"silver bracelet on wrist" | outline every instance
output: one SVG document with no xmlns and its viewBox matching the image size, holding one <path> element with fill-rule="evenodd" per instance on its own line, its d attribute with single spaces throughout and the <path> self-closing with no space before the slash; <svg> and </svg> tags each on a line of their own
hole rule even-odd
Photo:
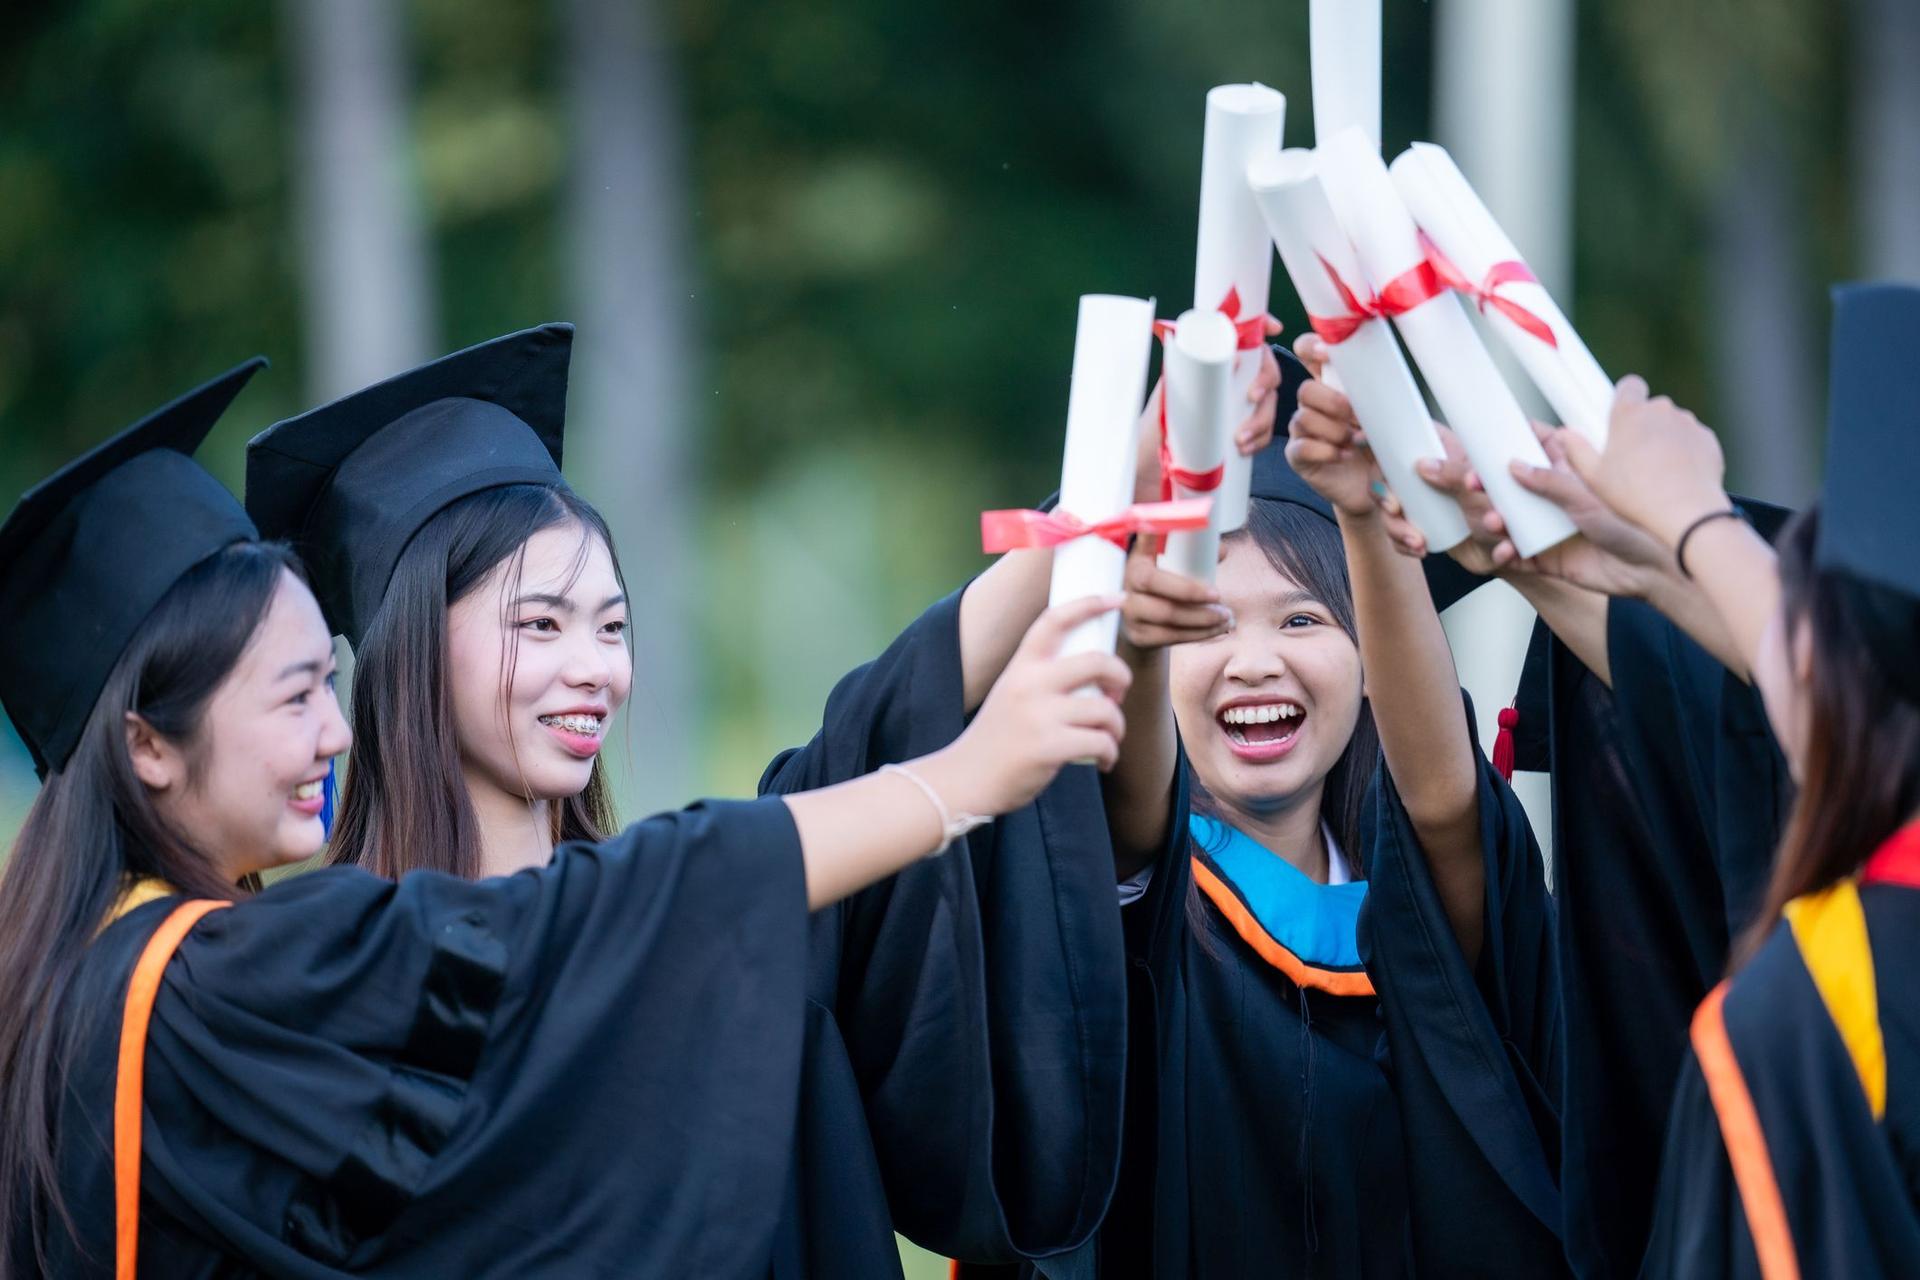
<svg viewBox="0 0 1920 1280">
<path fill-rule="evenodd" d="M 934 808 L 942 829 L 941 844 L 927 856 L 934 856 L 942 852 L 956 840 L 973 830 L 990 822 L 992 817 L 961 812 L 958 816 L 951 813 L 934 787 L 916 772 L 903 764 L 886 763 L 877 772 L 897 774 L 907 779 L 920 790 Z"/>
</svg>

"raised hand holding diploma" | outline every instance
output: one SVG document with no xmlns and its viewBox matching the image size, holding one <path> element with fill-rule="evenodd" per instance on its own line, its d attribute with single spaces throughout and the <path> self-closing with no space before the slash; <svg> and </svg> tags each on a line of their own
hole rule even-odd
<svg viewBox="0 0 1920 1280">
<path fill-rule="evenodd" d="M 1247 178 L 1269 232 L 1338 379 L 1338 387 L 1350 398 L 1387 484 L 1399 499 L 1407 515 L 1432 549 L 1447 550 L 1467 536 L 1466 522 L 1454 502 L 1420 482 L 1413 465 L 1421 458 L 1440 458 L 1443 452 L 1425 404 L 1386 321 L 1362 299 L 1370 292 L 1346 234 L 1340 227 L 1314 167 L 1313 152 L 1291 148 L 1276 155 L 1263 156 L 1248 166 Z"/>
<path fill-rule="evenodd" d="M 1558 306 L 1530 270 L 1515 247 L 1445 150 L 1431 143 L 1415 143 L 1391 163 L 1390 174 L 1409 211 L 1437 252 L 1432 256 L 1444 282 L 1472 299 L 1566 426 L 1577 429 L 1597 446 L 1605 446 L 1614 386 Z"/>
<path fill-rule="evenodd" d="M 1349 127 L 1316 151 L 1319 172 L 1335 212 L 1351 239 L 1371 292 L 1370 305 L 1393 319 L 1450 425 L 1459 435 L 1521 554 L 1533 556 L 1576 532 L 1569 518 L 1551 503 L 1527 491 L 1512 478 L 1508 464 L 1516 458 L 1540 466 L 1548 462 L 1526 416 L 1491 359 L 1460 304 L 1434 274 L 1415 225 L 1380 158 L 1360 129 Z"/>
<path fill-rule="evenodd" d="M 1565 440 L 1567 458 L 1576 473 L 1608 507 L 1673 548 L 1691 524 L 1708 513 L 1733 507 L 1724 490 L 1724 459 L 1717 437 L 1694 416 L 1665 396 L 1649 398 L 1646 382 L 1634 374 L 1620 381 L 1611 415 L 1608 443 L 1602 451 L 1577 436 Z"/>
<path fill-rule="evenodd" d="M 1233 402 L 1241 403 L 1259 370 L 1272 272 L 1272 243 L 1245 179 L 1246 166 L 1257 156 L 1280 150 L 1286 100 L 1279 92 L 1258 83 L 1216 86 L 1207 94 L 1195 269 L 1194 308 L 1220 310 L 1236 325 L 1238 338 L 1231 385 Z M 1229 450 L 1216 500 L 1215 530 L 1224 533 L 1241 527 L 1246 521 L 1251 461 L 1247 455 Z"/>
<path fill-rule="evenodd" d="M 1081 297 L 1070 390 L 1059 506 L 1054 511 L 1002 510 L 982 513 L 983 548 L 991 554 L 1023 547 L 1055 547 L 1048 603 L 1052 608 L 1087 596 L 1116 596 L 1123 581 L 1128 541 L 1135 534 L 1194 530 L 1206 527 L 1211 503 L 1208 499 L 1151 504 L 1134 504 L 1136 416 L 1144 388 L 1153 321 L 1152 301 L 1111 295 L 1088 295 Z M 1110 611 L 1077 624 L 1065 637 L 1060 653 L 1113 652 L 1119 616 Z"/>
</svg>

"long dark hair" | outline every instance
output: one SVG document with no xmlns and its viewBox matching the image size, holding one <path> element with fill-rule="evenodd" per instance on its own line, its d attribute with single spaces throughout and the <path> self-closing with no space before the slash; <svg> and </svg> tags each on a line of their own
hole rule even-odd
<svg viewBox="0 0 1920 1280">
<path fill-rule="evenodd" d="M 1894 678 L 1869 642 L 1890 640 L 1920 655 L 1920 603 L 1898 592 L 1813 565 L 1820 516 L 1817 506 L 1794 518 L 1778 541 L 1783 623 L 1789 638 L 1805 623 L 1810 639 L 1811 672 L 1805 691 L 1806 738 L 1798 789 L 1761 911 L 1735 951 L 1740 964 L 1757 951 L 1791 899 L 1823 889 L 1858 871 L 1870 855 L 1920 810 L 1920 702 Z"/>
<path fill-rule="evenodd" d="M 86 949 L 120 894 L 139 878 L 156 877 L 188 896 L 231 900 L 255 884 L 224 881 L 187 833 L 165 822 L 133 769 L 127 746 L 127 715 L 133 713 L 187 753 L 190 785 L 197 785 L 205 747 L 199 734 L 207 704 L 241 658 L 286 572 L 302 575 L 298 561 L 281 546 L 242 542 L 216 553 L 185 573 L 154 608 L 107 678 L 70 758 L 47 778 L 25 819 L 0 878 L 0 1134 L 0 1278 L 22 1257 L 11 1244 L 21 1230 L 33 1230 L 33 1257 L 46 1272 L 46 1229 L 57 1223 L 73 1228 L 57 1186 L 55 1118 L 66 1065 L 85 1020 L 64 1009 Z"/>
<path fill-rule="evenodd" d="M 1324 517 L 1295 503 L 1253 498 L 1244 530 L 1227 535 L 1227 539 L 1250 538 L 1275 568 L 1327 606 L 1343 631 L 1357 643 L 1353 596 L 1343 543 L 1336 527 Z M 1369 704 L 1363 697 L 1352 737 L 1326 778 L 1320 812 L 1358 877 L 1365 875 L 1361 827 L 1367 793 L 1381 760 L 1379 740 Z M 1217 815 L 1217 806 L 1196 775 L 1190 775 L 1194 808 L 1199 812 Z"/>
<path fill-rule="evenodd" d="M 461 766 L 449 676 L 448 611 L 504 564 L 509 575 L 505 599 L 517 597 L 526 544 L 538 532 L 572 522 L 582 530 L 581 563 L 595 537 L 615 556 L 606 522 L 593 507 L 568 488 L 521 484 L 480 491 L 446 506 L 422 526 L 407 545 L 356 654 L 351 720 L 356 739 L 328 861 L 356 864 L 389 879 L 423 867 L 474 879 L 481 873 L 478 825 Z M 587 788 L 552 804 L 554 841 L 601 839 L 614 829 L 615 820 L 601 762 L 596 758 Z M 503 695 L 512 682 L 514 651 L 511 645 L 501 677 Z"/>
</svg>

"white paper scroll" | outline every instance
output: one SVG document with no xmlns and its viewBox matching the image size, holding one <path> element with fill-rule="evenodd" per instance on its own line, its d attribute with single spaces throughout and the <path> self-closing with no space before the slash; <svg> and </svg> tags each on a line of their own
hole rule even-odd
<svg viewBox="0 0 1920 1280">
<path fill-rule="evenodd" d="M 1393 320 L 1446 418 L 1460 438 L 1495 508 L 1502 514 L 1519 555 L 1532 556 L 1573 535 L 1575 528 L 1560 507 L 1527 491 L 1513 479 L 1508 466 L 1516 458 L 1541 467 L 1549 465 L 1527 417 L 1491 359 L 1456 295 L 1444 290 Z M 1316 150 L 1318 171 L 1334 210 L 1347 232 L 1372 289 L 1378 293 L 1426 261 L 1417 229 L 1377 152 L 1359 127 L 1349 127 Z"/>
<path fill-rule="evenodd" d="M 1413 465 L 1422 458 L 1444 459 L 1444 450 L 1424 401 L 1385 319 L 1361 321 L 1344 340 L 1329 345 L 1329 363 L 1354 407 L 1386 481 L 1433 551 L 1444 551 L 1466 538 L 1468 526 L 1456 503 L 1418 477 Z M 1250 165 L 1247 176 L 1283 262 L 1308 315 L 1332 319 L 1352 314 L 1335 277 L 1361 298 L 1368 296 L 1368 285 L 1347 236 L 1338 224 L 1316 170 L 1312 151 L 1291 149 Z"/>
<path fill-rule="evenodd" d="M 1324 142 L 1348 126 L 1361 126 L 1377 152 L 1381 144 L 1381 85 L 1382 37 L 1381 0 L 1309 0 L 1311 86 L 1316 138 Z"/>
<path fill-rule="evenodd" d="M 1196 309 L 1217 309 L 1232 290 L 1237 296 L 1239 321 L 1264 315 L 1268 305 L 1272 266 L 1272 243 L 1245 181 L 1246 166 L 1253 158 L 1280 150 L 1286 103 L 1283 94 L 1258 83 L 1216 86 L 1207 94 L 1193 304 Z M 1225 533 L 1245 524 L 1251 459 L 1230 449 L 1222 485 L 1215 493 L 1215 527 Z M 1261 363 L 1261 348 L 1236 353 L 1231 391 L 1241 409 L 1234 426 L 1253 409 L 1246 396 Z"/>
<path fill-rule="evenodd" d="M 1164 354 L 1164 377 L 1169 450 L 1176 468 L 1201 475 L 1223 466 L 1232 449 L 1229 442 L 1234 429 L 1245 416 L 1245 399 L 1235 403 L 1231 390 L 1236 341 L 1234 325 L 1220 311 L 1196 309 L 1181 315 Z M 1168 533 L 1159 564 L 1201 582 L 1214 582 L 1220 537 L 1217 502 L 1213 518 L 1204 530 Z M 1218 493 L 1174 485 L 1174 499 L 1211 497 Z"/>
<path fill-rule="evenodd" d="M 1117 515 L 1133 501 L 1136 465 L 1135 432 L 1144 395 L 1154 319 L 1153 301 L 1112 295 L 1084 295 L 1080 300 L 1069 399 L 1059 509 L 1090 523 Z M 1056 605 L 1088 596 L 1118 594 L 1123 584 L 1126 552 L 1101 538 L 1088 536 L 1066 542 L 1055 548 L 1048 604 Z M 1061 655 L 1114 650 L 1119 619 L 1115 611 L 1074 627 L 1063 643 Z"/>
<path fill-rule="evenodd" d="M 1499 285 L 1495 293 L 1545 323 L 1555 339 L 1551 345 L 1496 306 L 1481 307 L 1491 325 L 1562 420 L 1603 449 L 1615 387 L 1545 288 L 1538 282 L 1515 280 Z M 1470 281 L 1480 285 L 1498 263 L 1522 263 L 1520 254 L 1445 150 L 1434 144 L 1416 143 L 1389 166 L 1393 182 L 1416 222 Z"/>
</svg>

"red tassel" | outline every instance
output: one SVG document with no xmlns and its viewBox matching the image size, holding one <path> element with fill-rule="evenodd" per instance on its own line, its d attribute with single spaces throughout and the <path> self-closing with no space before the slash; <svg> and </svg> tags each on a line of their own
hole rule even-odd
<svg viewBox="0 0 1920 1280">
<path fill-rule="evenodd" d="M 1498 728 L 1492 752 L 1492 765 L 1509 782 L 1514 774 L 1516 757 L 1514 731 L 1519 721 L 1519 714 L 1516 707 L 1510 706 L 1499 711 L 1497 718 Z"/>
</svg>

